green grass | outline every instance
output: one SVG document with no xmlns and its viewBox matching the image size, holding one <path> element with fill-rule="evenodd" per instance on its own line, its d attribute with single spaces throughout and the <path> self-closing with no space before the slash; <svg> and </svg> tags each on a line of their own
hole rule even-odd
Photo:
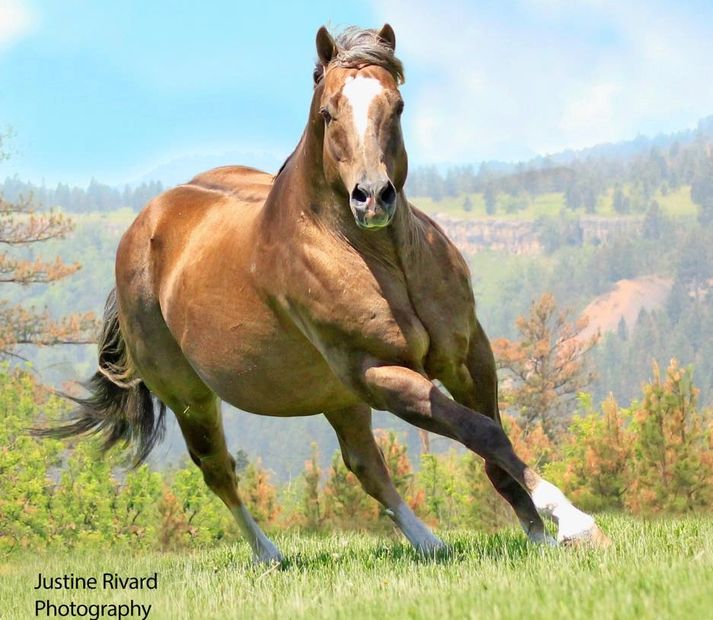
<svg viewBox="0 0 713 620">
<path fill-rule="evenodd" d="M 152 606 L 150 619 L 275 618 L 548 618 L 707 618 L 713 605 L 713 517 L 648 522 L 619 516 L 602 518 L 602 523 L 616 544 L 607 551 L 537 547 L 526 542 L 520 533 L 511 530 L 494 535 L 462 531 L 443 534 L 452 547 L 451 557 L 437 561 L 422 561 L 403 543 L 356 534 L 337 534 L 321 538 L 291 533 L 276 537 L 288 559 L 284 568 L 268 570 L 251 565 L 246 544 L 235 543 L 207 550 L 178 553 L 138 553 L 111 551 L 10 555 L 0 567 L 0 617 L 6 620 L 33 618 L 37 573 L 54 576 L 70 573 L 87 576 L 109 571 L 127 575 L 160 574 L 158 591 L 44 593 L 54 602 L 119 603 L 132 599 Z"/>
</svg>

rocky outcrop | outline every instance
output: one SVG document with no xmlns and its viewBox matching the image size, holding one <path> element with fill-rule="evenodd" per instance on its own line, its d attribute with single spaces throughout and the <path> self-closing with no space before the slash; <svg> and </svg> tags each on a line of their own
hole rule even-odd
<svg viewBox="0 0 713 620">
<path fill-rule="evenodd" d="M 463 253 L 472 254 L 485 250 L 497 250 L 515 254 L 536 254 L 541 252 L 543 248 L 540 238 L 541 226 L 536 220 L 498 220 L 490 219 L 474 220 L 457 218 L 441 213 L 436 213 L 431 216 L 439 223 Z M 572 224 L 577 228 L 579 242 L 583 244 L 605 244 L 615 237 L 623 235 L 637 236 L 641 233 L 642 218 L 634 217 L 620 217 L 610 218 L 598 216 L 584 216 Z"/>
</svg>

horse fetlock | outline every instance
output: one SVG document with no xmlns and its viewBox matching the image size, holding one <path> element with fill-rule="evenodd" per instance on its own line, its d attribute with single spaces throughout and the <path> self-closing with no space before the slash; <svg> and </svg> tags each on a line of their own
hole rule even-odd
<svg viewBox="0 0 713 620">
<path fill-rule="evenodd" d="M 387 510 L 386 514 L 390 516 L 414 548 L 423 555 L 428 556 L 433 556 L 446 549 L 445 543 L 432 532 L 413 512 L 406 504 L 401 504 L 393 510 Z"/>
</svg>

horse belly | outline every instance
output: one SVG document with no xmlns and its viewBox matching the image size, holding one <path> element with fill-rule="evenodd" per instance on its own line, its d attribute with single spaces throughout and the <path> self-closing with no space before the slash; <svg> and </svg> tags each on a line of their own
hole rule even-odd
<svg viewBox="0 0 713 620">
<path fill-rule="evenodd" d="M 313 415 L 331 409 L 344 407 L 353 404 L 357 400 L 336 377 L 318 353 L 304 349 L 297 350 L 289 346 L 282 346 L 278 343 L 264 343 L 262 356 L 255 356 L 244 351 L 240 343 L 236 342 L 234 362 L 223 367 L 206 368 L 204 379 L 220 398 L 240 409 L 261 415 L 286 416 Z"/>
<path fill-rule="evenodd" d="M 264 415 L 289 416 L 316 414 L 330 408 L 350 405 L 354 398 L 338 380 L 317 350 L 296 330 L 285 326 L 274 315 L 271 310 L 249 295 L 245 294 L 228 307 L 213 307 L 210 312 L 195 307 L 187 315 L 181 325 L 175 325 L 175 333 L 181 333 L 179 345 L 190 363 L 204 382 L 223 400 L 243 410 Z"/>
</svg>

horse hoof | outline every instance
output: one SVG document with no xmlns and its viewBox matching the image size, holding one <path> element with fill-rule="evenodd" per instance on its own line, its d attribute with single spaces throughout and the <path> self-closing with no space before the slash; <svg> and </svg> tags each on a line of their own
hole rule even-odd
<svg viewBox="0 0 713 620">
<path fill-rule="evenodd" d="M 440 557 L 447 554 L 449 550 L 447 545 L 437 537 L 433 536 L 433 540 L 426 543 L 419 544 L 416 548 L 417 552 L 422 556 L 426 558 L 433 559 Z"/>
<path fill-rule="evenodd" d="M 552 536 L 548 533 L 541 533 L 527 533 L 527 537 L 530 542 L 536 545 L 541 545 L 551 547 L 557 547 L 559 544 L 557 540 Z"/>
<path fill-rule="evenodd" d="M 284 562 L 284 558 L 275 545 L 270 544 L 269 546 L 265 546 L 256 551 L 253 559 L 256 564 L 264 566 L 273 566 L 280 565 Z"/>
<path fill-rule="evenodd" d="M 559 542 L 563 545 L 573 547 L 581 547 L 605 549 L 612 545 L 611 539 L 594 523 L 590 528 L 578 534 L 562 538 Z"/>
</svg>

